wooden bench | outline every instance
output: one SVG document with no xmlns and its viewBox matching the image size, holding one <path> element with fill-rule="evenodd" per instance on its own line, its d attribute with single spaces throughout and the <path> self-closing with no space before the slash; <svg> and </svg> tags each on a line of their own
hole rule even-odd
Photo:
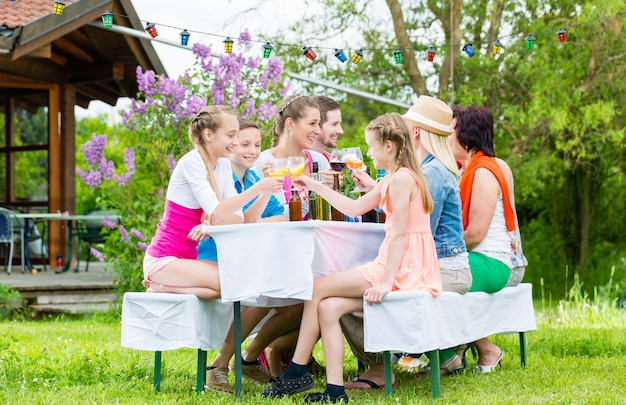
<svg viewBox="0 0 626 405">
<path fill-rule="evenodd" d="M 508 333 L 519 333 L 521 365 L 525 367 L 525 340 L 524 333 L 536 329 L 532 295 L 532 284 L 522 283 L 515 287 L 509 287 L 493 294 L 478 292 L 463 294 L 444 292 L 437 297 L 433 297 L 426 291 L 398 291 L 387 294 L 381 304 L 370 306 L 364 300 L 364 347 L 367 352 L 383 352 L 387 396 L 391 394 L 391 382 L 390 351 L 409 353 L 428 353 L 431 361 L 432 398 L 441 397 L 439 366 L 439 350 L 475 341 L 493 334 Z"/>
<path fill-rule="evenodd" d="M 130 292 L 123 295 L 121 341 L 123 347 L 155 352 L 154 365 L 154 385 L 156 392 L 160 392 L 162 351 L 183 348 L 193 348 L 198 350 L 197 365 L 196 392 L 203 392 L 206 378 L 207 350 L 218 349 L 223 343 L 233 318 L 232 304 L 225 304 L 218 300 L 205 300 L 189 294 L 151 293 Z"/>
</svg>

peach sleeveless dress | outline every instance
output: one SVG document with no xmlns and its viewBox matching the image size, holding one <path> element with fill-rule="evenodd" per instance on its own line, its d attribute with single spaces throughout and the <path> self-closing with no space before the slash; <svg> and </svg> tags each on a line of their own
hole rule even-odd
<svg viewBox="0 0 626 405">
<path fill-rule="evenodd" d="M 430 214 L 426 213 L 422 201 L 421 190 L 417 197 L 409 204 L 405 246 L 399 269 L 396 273 L 392 290 L 424 290 L 435 296 L 439 295 L 442 290 L 442 286 L 434 240 L 430 227 Z M 383 209 L 386 214 L 386 221 L 384 227 L 386 235 L 380 246 L 377 257 L 373 261 L 355 268 L 363 274 L 364 279 L 374 286 L 378 285 L 383 281 L 389 246 L 389 233 L 392 227 L 393 217 L 393 202 L 389 194 Z M 382 199 L 387 192 L 389 179 L 393 176 L 389 176 L 384 179 L 381 195 Z M 402 168 L 398 170 L 407 170 L 415 179 L 415 175 L 410 169 Z"/>
</svg>

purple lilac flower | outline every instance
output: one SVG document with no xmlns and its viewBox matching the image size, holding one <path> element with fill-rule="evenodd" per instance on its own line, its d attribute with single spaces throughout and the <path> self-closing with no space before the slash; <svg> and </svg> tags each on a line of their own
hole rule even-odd
<svg viewBox="0 0 626 405">
<path fill-rule="evenodd" d="M 89 172 L 85 172 L 79 169 L 76 169 L 76 172 L 82 180 L 86 183 L 89 188 L 95 188 L 100 185 L 102 180 L 100 171 L 90 170 Z"/>
<path fill-rule="evenodd" d="M 257 58 L 249 57 L 245 64 L 247 68 L 248 68 L 251 70 L 255 70 L 259 65 L 259 59 Z"/>
<path fill-rule="evenodd" d="M 123 186 L 127 185 L 130 181 L 132 177 L 133 176 L 128 173 L 124 173 L 120 176 L 115 174 L 114 173 L 113 178 L 119 186 Z"/>
<path fill-rule="evenodd" d="M 137 245 L 144 251 L 148 250 L 147 249 L 147 244 L 146 244 L 143 242 L 137 242 Z"/>
<path fill-rule="evenodd" d="M 126 168 L 127 172 L 132 176 L 134 174 L 135 170 L 135 157 L 134 148 L 125 148 L 124 153 L 124 161 Z"/>
<path fill-rule="evenodd" d="M 142 92 L 145 96 L 150 97 L 154 96 L 155 90 L 156 76 L 155 71 L 149 70 L 144 73 L 142 72 L 142 68 L 139 64 L 136 69 L 137 82 L 138 86 L 138 90 Z"/>
<path fill-rule="evenodd" d="M 116 222 L 110 218 L 105 216 L 102 220 L 102 225 L 109 229 L 115 229 L 117 226 Z"/>
<path fill-rule="evenodd" d="M 83 154 L 87 163 L 90 167 L 97 166 L 101 163 L 100 162 L 104 155 L 104 151 L 106 144 L 106 135 L 101 135 L 99 136 L 94 133 L 92 135 L 92 139 L 86 142 L 82 147 Z"/>
<path fill-rule="evenodd" d="M 251 98 L 246 101 L 245 106 L 246 104 L 245 110 L 243 114 L 244 118 L 248 118 L 252 116 L 256 113 L 255 100 Z"/>
<path fill-rule="evenodd" d="M 211 56 L 211 47 L 200 43 L 194 43 L 192 47 L 192 50 L 194 54 L 198 58 L 205 59 Z"/>
<path fill-rule="evenodd" d="M 269 101 L 265 101 L 259 105 L 257 113 L 257 119 L 263 122 L 267 122 L 272 119 L 275 113 L 276 109 L 274 105 L 270 102 Z"/>
<path fill-rule="evenodd" d="M 123 225 L 120 225 L 119 228 L 120 235 L 122 240 L 125 244 L 128 244 L 129 240 L 129 236 L 128 233 Z"/>
<path fill-rule="evenodd" d="M 275 80 L 280 77 L 283 71 L 283 65 L 280 59 L 275 57 L 274 58 L 270 58 L 270 59 L 267 66 L 268 74 L 270 80 Z"/>
<path fill-rule="evenodd" d="M 202 98 L 195 94 L 187 99 L 186 103 L 186 107 L 184 112 L 187 118 L 194 117 L 200 109 L 206 106 L 207 102 L 206 98 Z"/>
<path fill-rule="evenodd" d="M 115 162 L 107 160 L 104 156 L 101 159 L 100 163 L 100 167 L 99 169 L 104 180 L 110 180 L 112 177 L 114 173 L 115 167 L 114 168 L 114 163 Z"/>
<path fill-rule="evenodd" d="M 139 231 L 135 229 L 132 229 L 130 232 L 130 234 L 134 237 L 139 240 L 143 240 L 144 239 L 144 235 Z"/>
<path fill-rule="evenodd" d="M 99 251 L 96 249 L 92 247 L 90 250 L 91 254 L 95 257 L 101 262 L 102 262 L 105 260 L 105 256 Z"/>
<path fill-rule="evenodd" d="M 171 171 L 173 171 L 176 165 L 176 160 L 175 162 L 174 156 L 173 154 L 169 154 L 167 163 L 170 170 Z"/>
<path fill-rule="evenodd" d="M 249 49 L 250 45 L 251 36 L 247 30 L 245 30 L 239 34 L 238 43 L 243 46 L 244 46 L 245 49 Z"/>
</svg>

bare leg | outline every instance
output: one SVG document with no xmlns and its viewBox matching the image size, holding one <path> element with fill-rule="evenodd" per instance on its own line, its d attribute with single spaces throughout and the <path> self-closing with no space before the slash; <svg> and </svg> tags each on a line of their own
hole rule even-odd
<svg viewBox="0 0 626 405">
<path fill-rule="evenodd" d="M 274 376 L 283 374 L 282 357 L 284 350 L 292 349 L 296 346 L 297 338 L 298 340 L 299 329 L 295 329 L 283 335 L 274 340 L 265 350 L 267 360 L 269 364 L 269 372 Z"/>
<path fill-rule="evenodd" d="M 299 336 L 293 359 L 296 364 L 305 365 L 308 363 L 314 346 L 319 338 L 320 332 L 320 328 L 318 314 L 318 306 L 321 300 L 328 297 L 362 298 L 363 294 L 367 288 L 371 287 L 370 283 L 366 282 L 361 273 L 354 269 L 349 269 L 326 276 L 315 279 L 314 284 L 312 300 L 305 302 Z"/>
<path fill-rule="evenodd" d="M 351 298 L 329 297 L 321 301 L 319 305 L 319 318 L 322 340 L 326 362 L 327 383 L 335 385 L 344 385 L 343 377 L 344 345 L 343 333 L 339 321 L 342 315 L 362 309 L 363 305 L 363 301 L 362 297 L 356 298 Z"/>
<path fill-rule="evenodd" d="M 178 259 L 169 263 L 161 269 L 150 276 L 150 288 L 151 292 L 187 293 L 196 295 L 202 298 L 219 298 L 221 293 L 218 268 L 216 262 L 187 259 Z"/>
<path fill-rule="evenodd" d="M 258 333 L 242 354 L 242 359 L 246 361 L 255 361 L 263 350 L 277 338 L 299 327 L 302 316 L 303 304 L 298 304 L 285 307 L 281 307 L 275 308 L 276 313 L 268 319 L 266 323 L 261 328 Z"/>
<path fill-rule="evenodd" d="M 270 310 L 270 308 L 247 307 L 241 314 L 241 338 L 243 339 L 247 338 L 254 328 L 267 314 Z M 234 326 L 232 322 L 224 343 L 221 347 L 219 352 L 213 362 L 211 366 L 220 367 L 228 367 L 230 360 L 234 354 Z"/>
<path fill-rule="evenodd" d="M 501 349 L 496 345 L 491 342 L 486 338 L 482 338 L 474 342 L 474 344 L 479 354 L 478 364 L 484 366 L 495 365 L 499 358 L 502 353 Z"/>
</svg>

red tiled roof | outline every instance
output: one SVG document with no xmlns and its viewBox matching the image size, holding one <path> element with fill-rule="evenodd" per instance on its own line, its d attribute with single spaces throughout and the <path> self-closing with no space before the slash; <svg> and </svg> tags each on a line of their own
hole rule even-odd
<svg viewBox="0 0 626 405">
<path fill-rule="evenodd" d="M 0 26 L 5 25 L 7 28 L 12 29 L 30 22 L 53 12 L 54 0 L 17 0 L 13 1 L 7 0 L 0 0 Z M 65 2 L 66 5 L 70 3 Z"/>
</svg>

